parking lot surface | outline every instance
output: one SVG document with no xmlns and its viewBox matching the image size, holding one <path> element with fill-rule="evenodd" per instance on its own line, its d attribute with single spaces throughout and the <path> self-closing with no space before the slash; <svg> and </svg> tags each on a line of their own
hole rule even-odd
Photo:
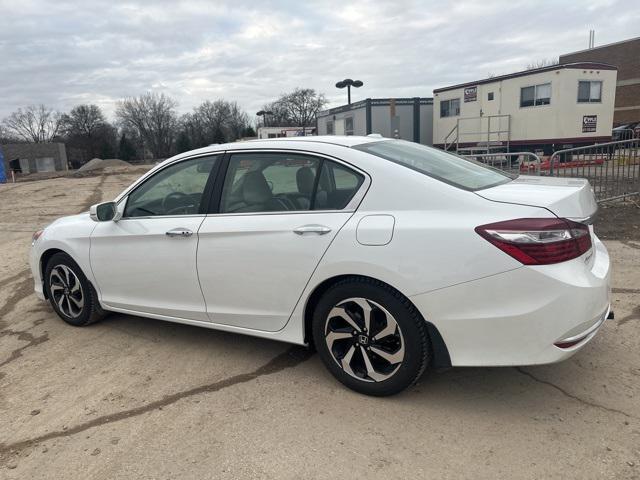
<svg viewBox="0 0 640 480">
<path fill-rule="evenodd" d="M 63 323 L 47 304 L 36 299 L 27 263 L 31 234 L 59 216 L 85 211 L 92 203 L 111 199 L 140 174 L 111 170 L 83 178 L 66 177 L 0 186 L 0 479 L 106 478 L 405 478 L 472 479 L 522 478 L 631 479 L 640 477 L 640 237 L 616 238 L 615 229 L 608 226 L 606 243 L 614 262 L 613 301 L 615 320 L 607 321 L 595 339 L 572 359 L 556 365 L 512 368 L 463 368 L 428 374 L 416 386 L 393 398 L 368 398 L 345 389 L 325 370 L 316 354 L 286 344 L 118 314 L 88 328 L 74 328 Z M 509 292 L 496 292 L 496 301 Z"/>
</svg>

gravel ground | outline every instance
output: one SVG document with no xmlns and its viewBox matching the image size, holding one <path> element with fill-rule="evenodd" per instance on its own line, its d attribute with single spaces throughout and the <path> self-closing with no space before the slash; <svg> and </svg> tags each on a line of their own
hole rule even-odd
<svg viewBox="0 0 640 480">
<path fill-rule="evenodd" d="M 394 398 L 367 398 L 343 388 L 325 370 L 315 354 L 280 343 L 117 314 L 88 328 L 71 328 L 58 319 L 47 304 L 36 300 L 26 263 L 31 233 L 60 215 L 81 212 L 97 201 L 110 199 L 139 175 L 115 170 L 90 177 L 68 177 L 0 186 L 0 345 L 0 479 L 105 478 L 385 478 L 492 479 L 501 478 L 640 479 L 640 238 L 632 232 L 616 239 L 618 212 L 603 208 L 595 230 L 603 232 L 614 263 L 614 321 L 607 322 L 598 336 L 576 356 L 557 365 L 516 368 L 464 368 L 426 375 L 417 386 Z"/>
</svg>

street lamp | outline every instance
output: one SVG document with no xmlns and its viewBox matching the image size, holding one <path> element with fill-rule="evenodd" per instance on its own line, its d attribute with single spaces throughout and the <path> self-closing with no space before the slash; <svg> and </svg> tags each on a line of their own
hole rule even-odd
<svg viewBox="0 0 640 480">
<path fill-rule="evenodd" d="M 257 112 L 256 115 L 259 116 L 263 117 L 263 126 L 266 127 L 267 127 L 267 115 L 273 115 L 273 113 L 274 112 L 270 111 L 261 110 Z"/>
<path fill-rule="evenodd" d="M 346 79 L 344 80 L 336 83 L 335 86 L 340 89 L 341 89 L 346 87 L 348 91 L 348 103 L 350 106 L 351 102 L 351 87 L 358 88 L 362 86 L 363 86 L 363 82 L 359 80 Z"/>
</svg>

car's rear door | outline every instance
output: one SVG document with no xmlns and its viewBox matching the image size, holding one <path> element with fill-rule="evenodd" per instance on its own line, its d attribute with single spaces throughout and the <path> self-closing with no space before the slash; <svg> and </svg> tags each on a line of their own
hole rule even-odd
<svg viewBox="0 0 640 480">
<path fill-rule="evenodd" d="M 197 232 L 205 217 L 216 170 L 223 156 L 209 155 L 176 162 L 154 173 L 120 201 L 118 208 L 123 210 L 123 218 L 116 222 L 99 222 L 92 233 L 90 253 L 91 266 L 103 304 L 113 309 L 187 319 L 208 321 L 206 310 L 196 271 Z"/>
<path fill-rule="evenodd" d="M 200 228 L 197 261 L 200 282 L 211 322 L 264 331 L 277 331 L 285 325 L 316 266 L 338 232 L 354 212 L 366 189 L 368 179 L 365 175 L 337 162 L 307 153 L 280 151 L 260 152 L 232 152 L 225 161 L 225 175 L 220 177 L 214 211 L 206 217 Z"/>
</svg>

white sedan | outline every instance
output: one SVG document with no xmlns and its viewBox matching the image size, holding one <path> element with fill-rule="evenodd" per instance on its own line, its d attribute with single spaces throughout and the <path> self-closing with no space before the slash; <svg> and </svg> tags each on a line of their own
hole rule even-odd
<svg viewBox="0 0 640 480">
<path fill-rule="evenodd" d="M 589 224 L 598 207 L 587 180 L 521 176 L 517 178 L 445 152 L 410 142 L 380 138 L 331 136 L 264 140 L 212 146 L 175 156 L 152 169 L 112 201 L 94 205 L 89 212 L 62 218 L 34 234 L 30 261 L 38 297 L 49 300 L 56 313 L 70 325 L 86 326 L 112 311 L 314 346 L 329 371 L 349 388 L 372 395 L 393 395 L 415 382 L 426 368 L 457 366 L 498 366 L 551 363 L 568 358 L 591 340 L 610 313 L 609 255 Z"/>
</svg>

